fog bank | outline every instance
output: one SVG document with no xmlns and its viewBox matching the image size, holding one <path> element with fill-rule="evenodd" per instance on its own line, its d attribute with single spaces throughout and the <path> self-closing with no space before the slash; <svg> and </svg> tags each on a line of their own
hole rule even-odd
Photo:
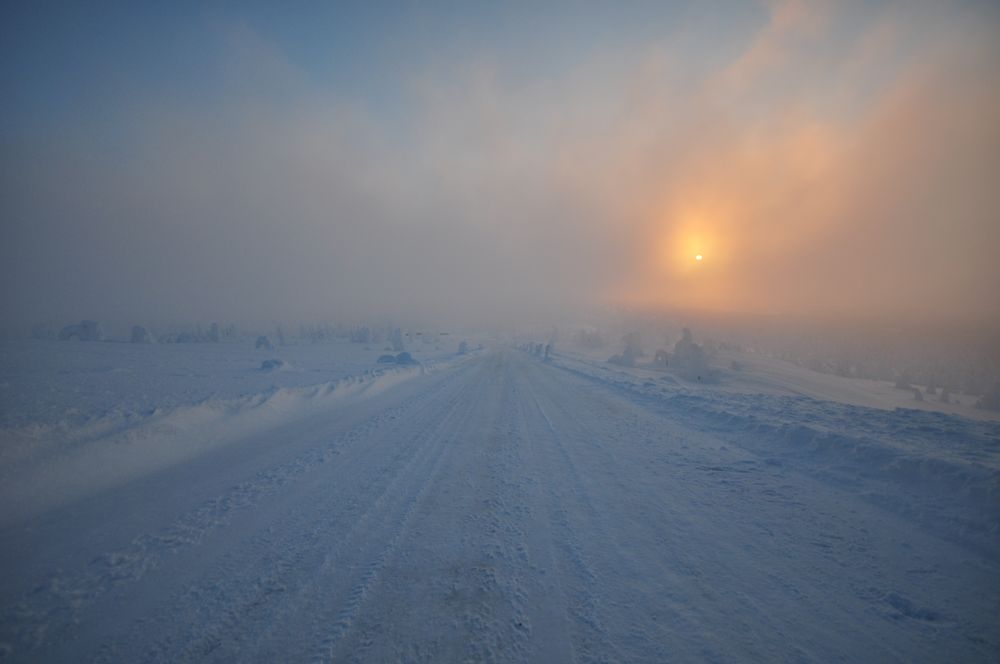
<svg viewBox="0 0 1000 664">
<path fill-rule="evenodd" d="M 887 5 L 876 10 L 786 1 L 719 18 L 690 9 L 647 23 L 649 7 L 609 19 L 592 8 L 543 15 L 465 16 L 459 31 L 440 10 L 374 17 L 346 17 L 371 39 L 344 52 L 310 51 L 257 14 L 179 15 L 162 53 L 118 43 L 113 55 L 138 59 L 133 72 L 93 60 L 48 62 L 52 44 L 5 39 L 5 85 L 13 101 L 0 133 L 2 307 L 9 326 L 50 319 L 271 321 L 384 319 L 484 324 L 574 321 L 617 306 L 648 310 L 676 308 L 766 315 L 996 320 L 1000 193 L 992 181 L 1000 168 L 1000 82 L 996 10 L 972 4 Z M 101 82 L 36 114 L 47 102 L 25 79 L 33 76 Z M 564 23 L 576 38 L 555 42 L 538 36 Z M 101 51 L 100 35 L 80 26 L 77 41 Z M 154 26 L 156 17 L 138 16 L 124 27 Z M 509 43 L 525 27 L 523 52 Z M 13 16 L 15 28 L 39 17 Z M 411 49 L 400 53 L 386 44 L 401 41 Z"/>
</svg>

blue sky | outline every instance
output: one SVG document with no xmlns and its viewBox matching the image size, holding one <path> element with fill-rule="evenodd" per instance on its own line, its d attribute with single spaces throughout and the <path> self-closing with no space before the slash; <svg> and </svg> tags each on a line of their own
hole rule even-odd
<svg viewBox="0 0 1000 664">
<path fill-rule="evenodd" d="M 231 31 L 246 30 L 287 59 L 314 93 L 340 96 L 368 105 L 373 112 L 388 111 L 410 79 L 429 69 L 456 64 L 472 56 L 500 63 L 510 74 L 540 78 L 554 76 L 599 52 L 614 53 L 673 37 L 683 38 L 683 29 L 721 13 L 727 18 L 714 24 L 710 42 L 693 43 L 693 57 L 708 61 L 740 46 L 768 16 L 764 8 L 750 3 L 710 3 L 698 10 L 680 3 L 631 3 L 624 13 L 612 3 L 218 3 L 74 3 L 39 3 L 7 6 L 3 28 L 3 61 L 0 65 L 8 123 L 29 127 L 81 111 L 111 113 L 132 96 L 155 94 L 210 98 L 223 75 Z"/>
</svg>

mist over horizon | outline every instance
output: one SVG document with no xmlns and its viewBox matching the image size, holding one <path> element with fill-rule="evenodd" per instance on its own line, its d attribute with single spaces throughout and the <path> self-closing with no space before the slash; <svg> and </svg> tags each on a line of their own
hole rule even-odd
<svg viewBox="0 0 1000 664">
<path fill-rule="evenodd" d="M 123 8 L 101 12 L 28 6 L 5 8 L 2 75 L 5 103 L 0 139 L 0 196 L 3 202 L 2 293 L 5 328 L 22 331 L 41 321 L 72 322 L 91 317 L 114 325 L 199 322 L 395 321 L 411 325 L 539 326 L 612 319 L 624 312 L 731 314 L 777 320 L 912 321 L 996 328 L 1000 193 L 993 181 L 1000 167 L 999 11 L 985 3 L 889 3 L 864 7 L 793 1 L 724 5 L 725 11 L 650 3 L 621 13 L 599 5 L 478 10 L 402 5 L 376 10 L 317 8 L 307 21 L 258 8 Z"/>
<path fill-rule="evenodd" d="M 506 2 L 30 2 L 11 0 L 0 7 L 0 661 L 5 662 L 574 662 L 999 662 L 1000 628 L 1000 3 L 995 0 L 673 0 Z"/>
</svg>

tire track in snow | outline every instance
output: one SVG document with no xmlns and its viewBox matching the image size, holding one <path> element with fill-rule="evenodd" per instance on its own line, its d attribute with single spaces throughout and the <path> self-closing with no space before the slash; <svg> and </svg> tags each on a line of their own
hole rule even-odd
<svg viewBox="0 0 1000 664">
<path fill-rule="evenodd" d="M 414 512 L 449 460 L 454 462 L 453 455 L 447 454 L 454 445 L 460 433 L 466 429 L 477 413 L 475 406 L 488 382 L 480 377 L 476 382 L 478 391 L 464 390 L 460 399 L 454 402 L 450 411 L 430 437 L 427 462 L 400 477 L 413 478 L 417 481 L 395 510 L 388 510 L 391 520 L 391 525 L 375 547 L 376 551 L 365 550 L 356 554 L 355 559 L 371 561 L 361 567 L 361 573 L 352 581 L 347 602 L 337 613 L 331 629 L 314 650 L 311 661 L 318 662 L 336 661 L 339 649 L 350 631 L 366 600 L 370 598 L 374 588 L 380 581 L 384 569 L 402 541 Z M 464 407 L 463 412 L 456 417 L 460 405 Z M 347 566 L 353 571 L 356 566 Z M 377 523 L 386 522 L 380 518 Z"/>
<path fill-rule="evenodd" d="M 562 577 L 562 568 L 557 560 L 553 531 L 552 504 L 544 489 L 551 476 L 542 460 L 538 442 L 525 432 L 527 395 L 515 385 L 513 389 L 515 401 L 515 413 L 512 434 L 527 452 L 527 462 L 521 466 L 528 477 L 524 491 L 528 498 L 528 512 L 525 520 L 526 544 L 533 574 L 527 595 L 530 630 L 533 640 L 533 661 L 555 662 L 576 660 L 575 650 L 569 635 L 568 603 Z"/>
<path fill-rule="evenodd" d="M 593 507 L 557 429 L 542 407 L 533 380 L 526 381 L 529 402 L 543 424 L 549 449 L 556 452 L 562 464 L 554 463 L 550 457 L 544 460 L 547 471 L 545 484 L 549 505 L 548 519 L 558 534 L 553 546 L 562 559 L 561 570 L 571 573 L 574 582 L 566 586 L 567 595 L 572 597 L 572 602 L 567 605 L 572 624 L 576 622 L 575 639 L 580 646 L 573 649 L 575 657 L 585 661 L 623 660 L 622 654 L 610 635 L 601 616 L 604 611 L 601 601 L 592 589 L 600 585 L 592 564 L 588 561 L 576 531 L 570 521 L 566 508 L 569 498 L 585 505 L 593 522 Z M 560 492 L 553 484 L 561 478 L 569 478 L 571 485 Z M 606 538 L 601 532 L 597 537 Z"/>
<path fill-rule="evenodd" d="M 595 495 L 625 497 L 641 475 L 648 474 L 648 463 L 626 469 L 617 456 L 609 451 L 605 441 L 600 439 L 609 423 L 614 426 L 612 441 L 629 441 L 638 421 L 620 414 L 602 412 L 608 404 L 597 395 L 589 398 L 590 403 L 573 400 L 571 410 L 564 402 L 573 392 L 567 392 L 565 384 L 551 382 L 548 365 L 526 358 L 529 387 L 536 409 L 553 442 L 554 462 L 559 474 L 570 481 L 569 496 L 576 496 L 567 505 L 577 504 L 581 509 L 577 516 L 565 509 L 556 512 L 552 519 L 573 533 L 580 529 L 591 534 L 587 541 L 592 553 L 581 561 L 590 577 L 615 593 L 604 599 L 603 606 L 610 611 L 604 626 L 616 651 L 615 659 L 630 660 L 648 658 L 652 652 L 661 657 L 666 644 L 675 643 L 678 648 L 678 625 L 688 625 L 680 633 L 695 632 L 697 624 L 691 622 L 677 583 L 683 583 L 676 571 L 663 564 L 676 565 L 678 561 L 637 557 L 634 549 L 624 547 L 608 521 L 611 505 L 601 505 L 593 499 Z M 639 603 L 650 610 L 636 614 L 621 614 L 620 606 Z M 681 640 L 686 648 L 697 647 L 697 643 L 686 636 Z M 582 455 L 590 469 L 585 475 L 577 457 Z M 647 502 L 651 496 L 641 490 L 636 497 Z M 643 449 L 628 442 L 631 454 Z M 602 478 L 608 478 L 614 483 L 602 487 Z M 671 526 L 675 516 L 669 515 Z"/>
<path fill-rule="evenodd" d="M 336 458 L 341 449 L 363 439 L 385 422 L 399 417 L 427 397 L 426 393 L 409 398 L 397 407 L 376 413 L 335 438 L 333 442 L 309 449 L 289 461 L 257 472 L 252 479 L 238 483 L 224 493 L 206 501 L 158 532 L 137 535 L 127 547 L 99 555 L 85 569 L 72 573 L 56 573 L 44 585 L 36 588 L 0 614 L 0 640 L 19 656 L 33 652 L 51 642 L 57 649 L 64 646 L 56 640 L 58 635 L 76 629 L 86 613 L 113 593 L 120 593 L 160 568 L 163 562 L 187 550 L 201 546 L 208 536 L 227 527 L 234 515 L 254 508 L 264 499 L 275 494 L 310 471 Z M 435 395 L 449 385 L 447 379 L 434 382 L 429 391 Z"/>
<path fill-rule="evenodd" d="M 527 557 L 524 516 L 528 508 L 524 505 L 523 469 L 518 440 L 514 433 L 517 417 L 513 382 L 506 354 L 494 355 L 491 371 L 496 392 L 490 400 L 489 419 L 479 421 L 485 433 L 481 448 L 474 451 L 466 476 L 465 489 L 471 495 L 469 502 L 479 508 L 467 513 L 464 545 L 481 564 L 473 565 L 471 586 L 482 599 L 471 603 L 464 616 L 464 626 L 469 632 L 463 654 L 472 661 L 527 661 L 530 647 L 531 625 L 526 606 L 530 599 L 525 585 L 530 571 L 526 569 Z"/>
<path fill-rule="evenodd" d="M 487 360 L 481 374 L 466 389 L 473 394 L 468 421 L 461 423 L 454 436 L 463 442 L 450 448 L 445 465 L 428 487 L 395 556 L 383 567 L 378 592 L 357 616 L 352 633 L 336 651 L 347 661 L 483 661 L 525 661 L 529 657 L 530 637 L 525 582 L 532 574 L 527 568 L 523 522 L 523 476 L 516 439 L 507 431 L 513 421 L 509 369 L 501 353 Z"/>
<path fill-rule="evenodd" d="M 373 476 L 368 479 L 350 478 L 364 489 L 343 491 L 337 482 L 331 483 L 322 477 L 318 488 L 333 487 L 331 495 L 304 496 L 310 510 L 282 514 L 278 519 L 278 535 L 266 532 L 251 539 L 219 569 L 211 569 L 205 578 L 174 603 L 182 608 L 208 596 L 217 608 L 207 612 L 207 620 L 192 621 L 183 631 L 186 644 L 181 650 L 194 660 L 207 653 L 238 658 L 257 651 L 264 640 L 275 632 L 278 623 L 289 613 L 301 614 L 301 604 L 316 584 L 316 577 L 334 564 L 336 556 L 322 551 L 332 537 L 339 537 L 335 551 L 345 551 L 355 543 L 375 513 L 396 498 L 400 485 L 428 455 L 428 446 L 442 422 L 429 417 L 419 429 L 411 431 L 415 418 L 402 417 L 386 431 L 374 430 L 391 440 L 406 439 L 408 444 L 398 447 L 390 460 L 380 464 L 365 463 L 376 453 L 367 446 L 358 448 L 360 456 L 356 461 Z M 265 577 L 242 580 L 248 571 L 259 570 L 262 553 L 272 558 L 273 572 Z M 422 399 L 418 413 L 426 410 L 443 392 L 435 390 L 432 399 Z M 160 647 L 165 657 L 178 648 L 169 642 Z M 329 505 L 344 506 L 344 512 L 330 513 L 324 508 Z M 228 579 L 225 588 L 218 588 L 218 579 Z M 371 503 L 362 496 L 370 486 Z"/>
<path fill-rule="evenodd" d="M 572 481 L 571 495 L 575 495 L 585 517 L 582 528 L 594 535 L 587 541 L 602 543 L 588 567 L 604 587 L 614 589 L 622 598 L 609 598 L 609 606 L 638 603 L 655 610 L 656 618 L 648 612 L 628 616 L 621 622 L 617 610 L 610 621 L 615 628 L 614 642 L 619 651 L 615 658 L 626 660 L 648 658 L 650 653 L 662 655 L 665 644 L 674 644 L 678 650 L 699 648 L 697 638 L 698 620 L 692 620 L 684 603 L 683 590 L 675 585 L 689 583 L 688 574 L 699 574 L 698 570 L 685 568 L 682 560 L 654 560 L 638 558 L 633 550 L 624 546 L 608 523 L 608 510 L 600 508 L 593 496 L 601 483 L 597 473 L 614 481 L 615 485 L 600 489 L 605 495 L 621 497 L 629 492 L 624 482 L 635 483 L 648 469 L 646 464 L 625 468 L 618 456 L 609 452 L 606 441 L 594 438 L 607 434 L 605 427 L 613 424 L 610 442 L 617 445 L 621 441 L 630 446 L 628 456 L 640 450 L 628 441 L 633 437 L 631 431 L 639 426 L 639 415 L 634 419 L 621 413 L 597 414 L 609 405 L 598 392 L 589 397 L 591 404 L 584 405 L 578 397 L 567 408 L 566 384 L 552 384 L 549 366 L 529 359 L 529 369 L 534 375 L 530 383 L 542 421 L 551 433 L 564 475 Z M 569 512 L 564 510 L 558 514 L 570 530 L 575 530 Z M 577 456 L 587 459 L 592 470 L 585 476 Z M 688 492 L 686 499 L 697 500 L 697 496 Z M 650 496 L 640 492 L 639 498 L 646 501 Z M 669 515 L 670 525 L 674 527 L 674 515 Z"/>
</svg>

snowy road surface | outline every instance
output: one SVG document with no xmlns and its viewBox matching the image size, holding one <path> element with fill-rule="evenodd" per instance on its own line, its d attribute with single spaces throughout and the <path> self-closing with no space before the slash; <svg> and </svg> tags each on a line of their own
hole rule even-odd
<svg viewBox="0 0 1000 664">
<path fill-rule="evenodd" d="M 838 478 L 804 470 L 709 427 L 698 426 L 698 414 L 674 417 L 601 381 L 504 349 L 404 382 L 369 399 L 310 414 L 132 481 L 4 526 L 0 534 L 0 657 L 12 661 L 529 661 L 533 662 L 592 661 L 996 661 L 1000 656 L 1000 557 L 988 537 L 973 545 L 878 501 Z"/>
</svg>

